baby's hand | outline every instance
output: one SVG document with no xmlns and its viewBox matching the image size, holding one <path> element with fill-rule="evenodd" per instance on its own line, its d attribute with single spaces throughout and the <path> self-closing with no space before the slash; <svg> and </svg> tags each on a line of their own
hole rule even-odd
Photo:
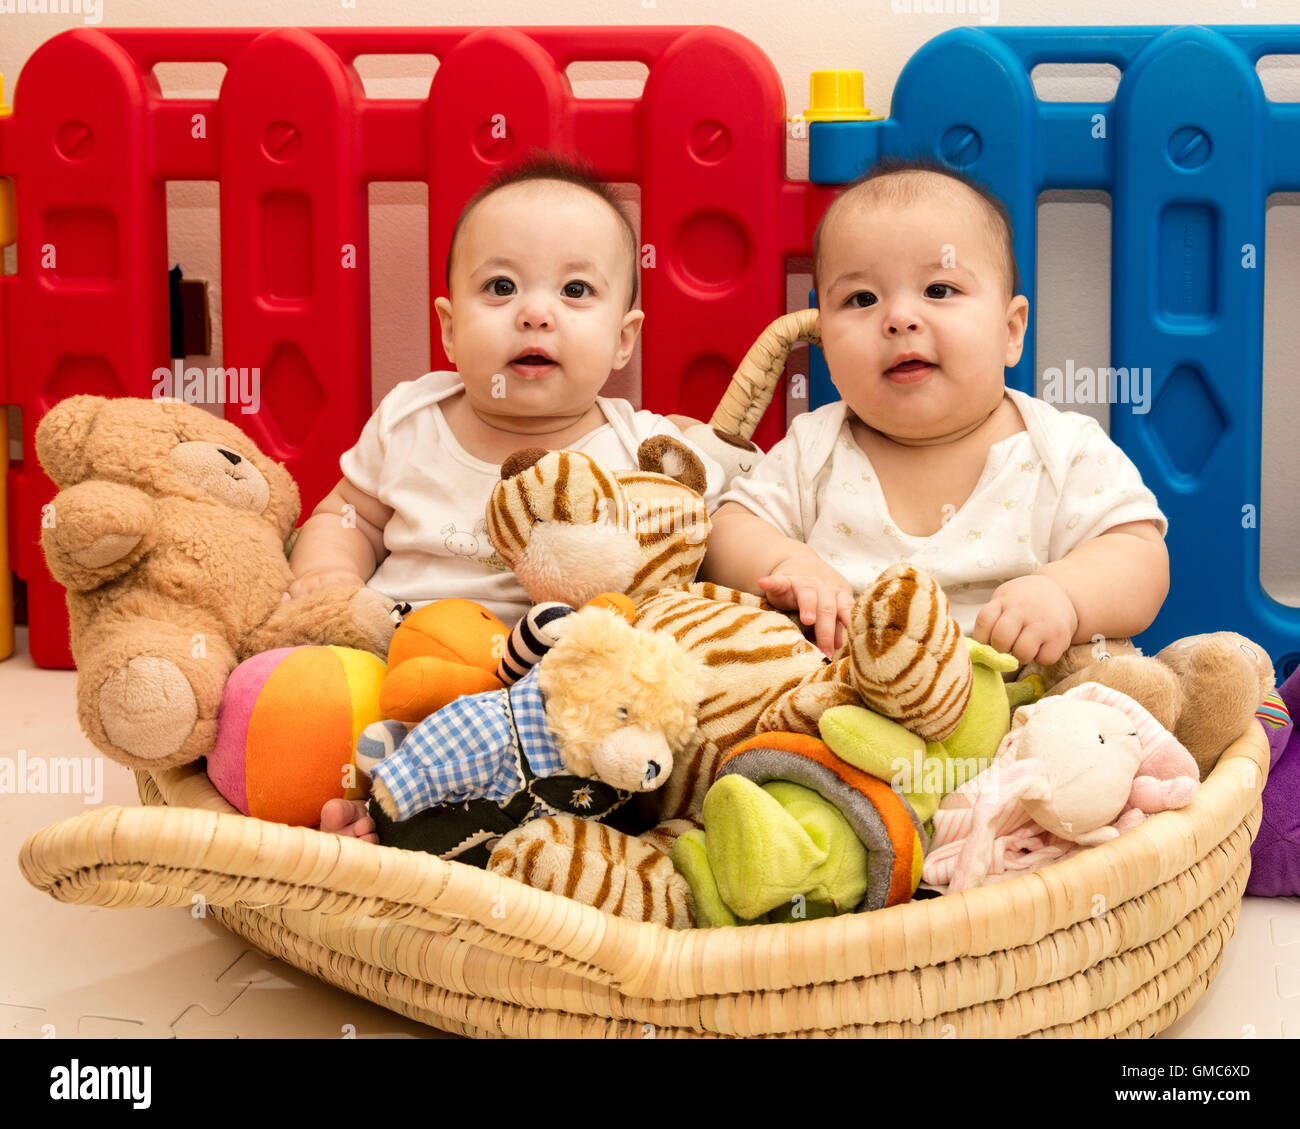
<svg viewBox="0 0 1300 1129">
<path fill-rule="evenodd" d="M 338 585 L 365 586 L 366 580 L 350 570 L 331 567 L 309 571 L 293 581 L 281 601 L 301 598 L 320 588 L 330 585 Z"/>
<path fill-rule="evenodd" d="M 798 609 L 804 625 L 814 624 L 816 645 L 828 656 L 841 646 L 845 627 L 849 625 L 854 599 L 851 587 L 844 577 L 809 550 L 780 562 L 768 576 L 759 578 L 758 584 L 773 607 L 784 609 Z"/>
<path fill-rule="evenodd" d="M 1034 662 L 1047 666 L 1057 662 L 1069 647 L 1078 628 L 1078 615 L 1069 596 L 1061 586 L 1047 576 L 1029 575 L 1013 579 L 999 586 L 977 616 L 972 633 L 976 642 L 989 644 L 1000 652 L 1011 654 L 1023 664 Z"/>
</svg>

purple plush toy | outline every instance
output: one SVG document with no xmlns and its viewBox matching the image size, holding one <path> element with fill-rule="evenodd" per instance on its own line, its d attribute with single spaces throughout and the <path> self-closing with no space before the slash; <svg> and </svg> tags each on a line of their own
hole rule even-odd
<svg viewBox="0 0 1300 1129">
<path fill-rule="evenodd" d="M 1300 734 L 1293 721 L 1300 709 L 1300 670 L 1296 670 L 1281 687 L 1277 698 L 1269 694 L 1257 715 L 1263 725 L 1270 744 L 1270 772 L 1262 797 L 1263 814 L 1259 831 L 1252 847 L 1252 866 L 1246 894 L 1262 896 L 1300 895 Z"/>
</svg>

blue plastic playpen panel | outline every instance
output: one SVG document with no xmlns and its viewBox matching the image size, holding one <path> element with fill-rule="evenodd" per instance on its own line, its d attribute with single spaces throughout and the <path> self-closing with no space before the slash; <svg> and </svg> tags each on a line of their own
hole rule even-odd
<svg viewBox="0 0 1300 1129">
<path fill-rule="evenodd" d="M 1151 368 L 1149 411 L 1141 415 L 1120 403 L 1110 407 L 1110 435 L 1133 460 L 1170 520 L 1171 593 L 1156 623 L 1136 640 L 1147 654 L 1187 634 L 1228 629 L 1246 634 L 1269 649 L 1281 678 L 1300 658 L 1300 610 L 1270 598 L 1261 583 L 1259 527 L 1270 516 L 1260 510 L 1265 212 L 1269 193 L 1300 190 L 1300 105 L 1268 102 L 1254 66 L 1262 55 L 1300 53 L 1300 27 L 1188 27 L 958 29 L 936 37 L 917 52 L 899 75 L 888 120 L 813 124 L 810 130 L 810 178 L 818 183 L 845 184 L 886 155 L 931 155 L 975 175 L 1006 202 L 1014 224 L 1017 261 L 1032 313 L 1022 361 L 1007 373 L 1010 385 L 1034 393 L 1037 197 L 1047 189 L 1103 189 L 1112 195 L 1111 366 Z M 1039 101 L 1029 74 L 1040 63 L 1110 63 L 1123 72 L 1113 101 L 1069 103 Z M 813 350 L 812 407 L 836 398 L 819 352 Z M 1300 455 L 1271 471 L 1300 481 Z"/>
</svg>

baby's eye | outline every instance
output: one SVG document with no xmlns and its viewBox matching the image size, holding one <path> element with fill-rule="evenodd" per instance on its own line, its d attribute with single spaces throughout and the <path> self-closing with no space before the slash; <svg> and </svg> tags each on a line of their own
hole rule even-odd
<svg viewBox="0 0 1300 1129">
<path fill-rule="evenodd" d="M 579 280 L 574 280 L 566 283 L 562 289 L 563 294 L 566 298 L 579 299 L 587 297 L 594 293 L 593 289 L 587 282 Z"/>
<path fill-rule="evenodd" d="M 860 308 L 865 308 L 876 303 L 877 299 L 873 293 L 866 291 L 862 291 L 854 294 L 849 297 L 846 304 L 853 307 Z"/>
<path fill-rule="evenodd" d="M 947 296 L 942 294 L 932 294 L 931 291 L 942 290 L 946 290 L 956 294 L 956 289 L 948 284 L 933 284 L 926 288 L 926 297 L 936 297 L 941 298 Z"/>
<path fill-rule="evenodd" d="M 515 285 L 510 279 L 502 277 L 498 277 L 490 280 L 486 283 L 485 289 L 495 296 L 505 297 L 514 294 L 516 290 Z"/>
</svg>

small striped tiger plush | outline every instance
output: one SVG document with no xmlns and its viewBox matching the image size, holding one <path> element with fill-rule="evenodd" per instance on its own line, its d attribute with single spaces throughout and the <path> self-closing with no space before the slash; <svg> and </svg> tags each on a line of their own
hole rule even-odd
<svg viewBox="0 0 1300 1129">
<path fill-rule="evenodd" d="M 704 665 L 709 679 L 698 712 L 694 744 L 676 758 L 668 781 L 657 791 L 640 798 L 637 809 L 647 821 L 660 823 L 638 841 L 621 842 L 618 831 L 602 829 L 599 847 L 580 830 L 569 825 L 567 816 L 552 817 L 550 827 L 524 826 L 500 841 L 488 868 L 631 918 L 686 928 L 690 922 L 677 911 L 667 911 L 676 886 L 656 871 L 645 845 L 667 852 L 679 834 L 699 825 L 705 796 L 721 761 L 732 748 L 761 730 L 776 728 L 815 733 L 820 714 L 831 705 L 862 702 L 858 686 L 874 694 L 873 706 L 942 733 L 971 693 L 969 656 L 941 591 L 929 577 L 908 565 L 887 570 L 855 603 L 850 638 L 833 663 L 825 660 L 794 621 L 755 596 L 705 582 L 655 594 L 638 603 L 635 626 L 666 633 Z M 646 882 L 643 893 L 630 901 L 622 894 L 627 881 Z"/>
<path fill-rule="evenodd" d="M 705 553 L 711 524 L 703 498 L 706 478 L 703 462 L 680 441 L 657 435 L 639 445 L 637 471 L 611 472 L 582 452 L 527 449 L 507 458 L 486 509 L 488 535 L 501 558 L 514 572 L 534 603 L 557 601 L 578 607 L 601 592 L 623 592 L 634 599 L 691 582 Z"/>
<path fill-rule="evenodd" d="M 639 603 L 635 625 L 667 633 L 704 664 L 712 679 L 698 712 L 700 752 L 694 759 L 683 757 L 655 798 L 661 819 L 694 819 L 700 811 L 719 758 L 755 733 L 774 730 L 817 735 L 821 714 L 835 705 L 865 704 L 928 740 L 941 740 L 954 731 L 970 700 L 972 676 L 970 655 L 943 591 L 925 572 L 902 562 L 881 573 L 872 587 L 857 598 L 844 645 L 834 661 L 827 662 L 794 621 L 757 597 L 708 583 L 693 584 L 683 591 L 659 593 Z"/>
<path fill-rule="evenodd" d="M 816 736 L 821 715 L 833 706 L 858 703 L 893 719 L 928 742 L 944 740 L 955 731 L 970 702 L 973 680 L 970 655 L 943 591 L 930 576 L 903 561 L 880 573 L 872 587 L 856 599 L 844 645 L 835 660 L 771 704 L 758 721 L 758 731 L 798 732 Z"/>
</svg>

